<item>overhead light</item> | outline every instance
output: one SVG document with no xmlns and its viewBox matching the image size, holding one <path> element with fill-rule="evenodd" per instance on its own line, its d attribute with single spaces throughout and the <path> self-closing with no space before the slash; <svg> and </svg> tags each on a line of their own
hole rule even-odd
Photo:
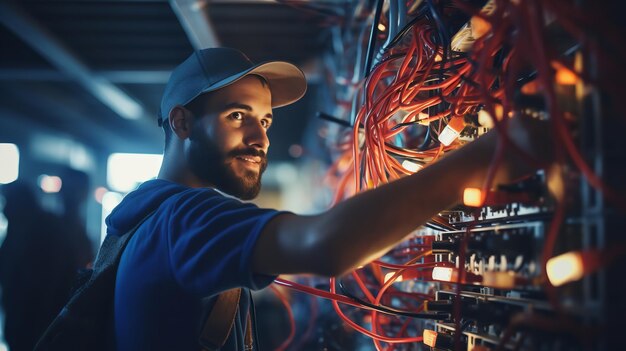
<svg viewBox="0 0 626 351">
<path fill-rule="evenodd" d="M 0 168 L 0 184 L 6 184 L 10 183 L 14 181 L 18 178 L 19 172 L 19 151 L 18 147 L 14 144 L 8 143 L 0 143 L 0 158 L 2 161 L 2 165 Z"/>
<path fill-rule="evenodd" d="M 136 120 L 141 118 L 144 112 L 142 106 L 135 101 L 116 87 L 110 84 L 95 84 L 95 89 L 105 100 L 111 102 L 106 104 L 119 115 L 125 119 Z"/>
<path fill-rule="evenodd" d="M 158 175 L 159 170 L 162 160 L 162 155 L 157 154 L 114 153 L 109 156 L 107 163 L 107 184 L 110 189 L 118 192 L 125 193 L 132 191 L 141 183 L 154 178 Z"/>
<path fill-rule="evenodd" d="M 72 168 L 79 170 L 89 170 L 95 168 L 95 159 L 92 153 L 81 143 L 69 138 L 57 135 L 41 134 L 37 133 L 31 137 L 30 152 L 32 156 L 42 160 L 68 165 Z"/>
</svg>

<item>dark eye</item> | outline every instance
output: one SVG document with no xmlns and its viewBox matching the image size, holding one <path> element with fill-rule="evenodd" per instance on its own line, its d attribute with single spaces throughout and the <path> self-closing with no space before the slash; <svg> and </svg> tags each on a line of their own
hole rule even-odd
<svg viewBox="0 0 626 351">
<path fill-rule="evenodd" d="M 270 121 L 266 119 L 262 119 L 261 121 L 261 125 L 264 127 L 262 128 L 269 129 L 270 125 L 271 125 Z"/>
<path fill-rule="evenodd" d="M 244 116 L 245 115 L 241 112 L 238 112 L 238 111 L 230 114 L 230 117 L 236 120 L 242 120 Z"/>
</svg>

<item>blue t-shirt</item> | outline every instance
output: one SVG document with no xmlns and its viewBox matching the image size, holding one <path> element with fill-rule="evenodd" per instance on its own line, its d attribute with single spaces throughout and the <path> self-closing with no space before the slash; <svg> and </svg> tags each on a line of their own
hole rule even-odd
<svg viewBox="0 0 626 351">
<path fill-rule="evenodd" d="M 225 195 L 213 189 L 201 188 L 191 188 L 163 180 L 152 180 L 143 184 L 135 191 L 127 195 L 106 220 L 108 235 L 121 235 L 132 228 L 151 212 L 156 211 L 136 232 L 123 253 L 117 274 L 114 305 L 116 346 L 119 351 L 132 350 L 199 350 L 198 340 L 206 315 L 203 304 L 211 306 L 214 302 L 214 296 L 225 290 L 238 287 L 244 288 L 235 325 L 225 345 L 222 350 L 242 350 L 247 315 L 251 301 L 248 289 L 261 289 L 270 284 L 275 277 L 254 274 L 251 269 L 251 255 L 256 241 L 265 224 L 281 212 L 261 208 Z"/>
</svg>

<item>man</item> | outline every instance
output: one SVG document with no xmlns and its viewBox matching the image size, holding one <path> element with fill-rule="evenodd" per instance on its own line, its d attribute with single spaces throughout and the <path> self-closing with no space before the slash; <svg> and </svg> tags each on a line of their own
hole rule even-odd
<svg viewBox="0 0 626 351">
<path fill-rule="evenodd" d="M 253 199 L 258 193 L 270 143 L 266 133 L 272 123 L 272 109 L 298 100 L 305 93 L 306 85 L 303 73 L 291 64 L 277 62 L 255 65 L 234 49 L 216 48 L 197 51 L 174 70 L 166 88 L 161 105 L 161 117 L 166 136 L 165 155 L 158 179 L 146 182 L 126 197 L 107 219 L 108 235 L 122 234 L 150 215 L 132 238 L 123 254 L 118 272 L 115 293 L 115 325 L 116 343 L 119 350 L 146 350 L 150 349 L 197 350 L 199 337 L 207 314 L 202 308 L 213 305 L 216 295 L 232 288 L 243 288 L 236 317 L 224 350 L 244 350 L 247 319 L 251 304 L 248 289 L 264 289 L 278 274 L 310 273 L 328 276 L 340 275 L 384 253 L 410 232 L 441 210 L 460 202 L 464 188 L 481 186 L 497 142 L 497 135 L 491 133 L 416 174 L 354 197 L 319 215 L 306 216 L 260 208 L 237 199 Z M 497 179 L 505 180 L 526 170 L 515 168 L 519 162 L 513 154 L 507 156 Z M 524 128 L 511 136 L 526 149 L 532 151 Z"/>
</svg>

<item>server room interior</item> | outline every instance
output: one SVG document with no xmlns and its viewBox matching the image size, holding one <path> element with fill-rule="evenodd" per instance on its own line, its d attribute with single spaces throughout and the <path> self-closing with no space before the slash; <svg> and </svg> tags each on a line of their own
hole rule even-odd
<svg viewBox="0 0 626 351">
<path fill-rule="evenodd" d="M 418 171 L 494 128 L 503 136 L 511 115 L 545 120 L 553 140 L 555 161 L 514 184 L 494 184 L 489 176 L 481 189 L 466 189 L 463 203 L 439 213 L 384 256 L 342 277 L 280 276 L 270 288 L 256 294 L 259 336 L 264 350 L 621 350 L 625 308 L 623 273 L 625 268 L 626 156 L 626 118 L 618 106 L 626 79 L 623 12 L 618 2 L 581 0 L 173 0 L 41 1 L 0 2 L 0 183 L 1 199 L 0 235 L 3 276 L 44 275 L 60 258 L 49 251 L 66 252 L 74 268 L 87 266 L 103 237 L 103 217 L 136 185 L 157 175 L 164 138 L 155 121 L 160 98 L 171 69 L 197 48 L 224 46 L 240 49 L 254 61 L 283 60 L 297 64 L 307 75 L 308 93 L 299 103 L 275 111 L 268 168 L 257 205 L 306 213 L 319 212 L 351 196 Z M 44 297 L 50 294 L 51 280 L 38 278 L 35 293 L 31 290 L 28 313 L 44 313 Z M 5 239 L 12 225 L 8 218 L 25 222 L 20 254 L 9 255 Z M 496 154 L 516 148 L 503 137 Z M 61 230 L 46 224 L 49 218 L 63 218 Z M 495 156 L 488 169 L 495 171 L 501 160 Z M 0 330 L 0 350 L 10 350 L 3 338 Z"/>
</svg>

